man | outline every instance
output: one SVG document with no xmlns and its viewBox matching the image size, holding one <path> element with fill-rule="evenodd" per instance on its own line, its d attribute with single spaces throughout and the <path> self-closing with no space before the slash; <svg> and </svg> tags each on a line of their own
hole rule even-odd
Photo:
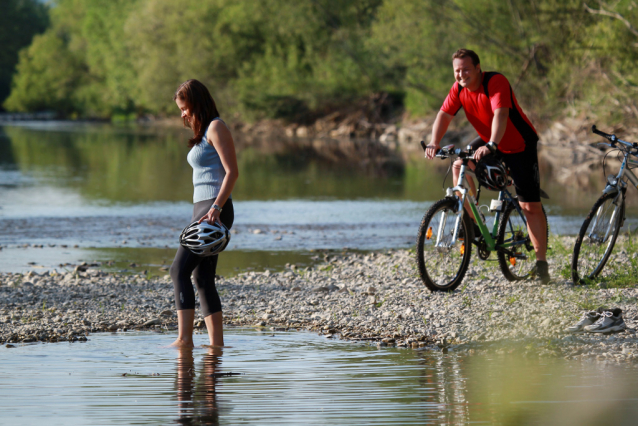
<svg viewBox="0 0 638 426">
<path fill-rule="evenodd" d="M 474 157 L 477 161 L 486 155 L 498 152 L 510 170 L 520 205 L 526 217 L 528 229 L 536 254 L 537 273 L 543 283 L 548 283 L 550 279 L 546 260 L 547 242 L 547 231 L 545 218 L 540 200 L 540 180 L 538 167 L 537 148 L 538 136 L 533 126 L 518 104 L 508 80 L 502 74 L 482 72 L 478 55 L 473 50 L 459 49 L 453 56 L 453 68 L 456 82 L 452 87 L 437 116 L 433 126 L 431 142 L 426 148 L 426 158 L 433 159 L 440 146 L 440 141 L 446 132 L 451 121 L 461 108 L 465 109 L 466 116 L 480 137 L 470 144 L 476 150 Z M 460 162 L 456 162 L 453 172 L 455 186 L 458 179 Z M 469 179 L 473 191 L 473 182 Z"/>
</svg>

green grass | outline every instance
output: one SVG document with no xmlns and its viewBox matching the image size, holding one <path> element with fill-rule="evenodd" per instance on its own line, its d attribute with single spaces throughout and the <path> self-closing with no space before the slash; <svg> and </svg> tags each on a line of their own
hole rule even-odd
<svg viewBox="0 0 638 426">
<path fill-rule="evenodd" d="M 586 280 L 582 286 L 588 288 L 633 288 L 638 287 L 638 235 L 634 232 L 627 231 L 619 235 L 611 256 L 600 276 L 590 280 Z M 549 249 L 547 254 L 548 260 L 552 266 L 558 273 L 555 278 L 559 278 L 571 281 L 571 266 L 575 237 L 570 237 L 550 235 L 548 243 Z M 622 257 L 625 263 L 620 263 L 618 259 L 623 251 L 626 253 Z"/>
<path fill-rule="evenodd" d="M 513 304 L 519 300 L 520 296 L 510 296 L 506 301 L 506 302 L 508 305 L 512 305 Z"/>
<path fill-rule="evenodd" d="M 587 280 L 585 284 L 591 286 L 611 288 L 634 288 L 638 286 L 638 244 L 636 241 L 637 234 L 627 231 L 619 235 L 610 257 L 601 274 L 593 279 Z"/>
</svg>

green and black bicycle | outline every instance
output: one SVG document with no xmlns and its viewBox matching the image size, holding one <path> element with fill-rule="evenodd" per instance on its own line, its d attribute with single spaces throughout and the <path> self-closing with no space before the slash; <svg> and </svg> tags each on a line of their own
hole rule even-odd
<svg viewBox="0 0 638 426">
<path fill-rule="evenodd" d="M 452 291 L 460 285 L 468 269 L 473 245 L 477 247 L 479 259 L 486 260 L 490 257 L 491 252 L 495 252 L 501 271 L 507 280 L 514 281 L 532 278 L 536 275 L 536 257 L 533 245 L 528 232 L 526 219 L 517 199 L 506 189 L 512 182 L 504 165 L 493 156 L 489 159 L 496 168 L 505 172 L 496 184 L 494 181 L 487 182 L 479 180 L 479 186 L 476 201 L 467 188 L 466 174 L 469 162 L 474 160 L 472 150 L 455 149 L 453 144 L 440 149 L 435 156 L 444 159 L 457 157 L 462 160 L 457 186 L 446 189 L 446 197 L 434 203 L 425 214 L 420 225 L 417 238 L 417 263 L 420 276 L 425 285 L 432 291 Z M 490 206 L 477 207 L 482 187 L 499 191 L 498 198 L 491 201 Z M 490 230 L 487 225 L 484 214 L 478 210 L 483 207 L 496 214 Z M 474 221 L 463 206 L 467 201 L 481 235 L 474 235 Z M 425 142 L 420 143 L 425 151 Z M 543 208 L 546 222 L 547 217 Z"/>
</svg>

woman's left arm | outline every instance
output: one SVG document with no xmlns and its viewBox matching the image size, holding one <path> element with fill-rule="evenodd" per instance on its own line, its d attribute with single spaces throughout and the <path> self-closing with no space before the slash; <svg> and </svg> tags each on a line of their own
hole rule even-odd
<svg viewBox="0 0 638 426">
<path fill-rule="evenodd" d="M 239 175 L 236 154 L 233 139 L 231 133 L 224 123 L 218 120 L 214 120 L 210 125 L 207 132 L 208 138 L 208 143 L 212 145 L 219 155 L 223 167 L 226 173 L 221 185 L 220 190 L 214 203 L 222 208 L 230 196 L 232 192 Z M 199 223 L 205 220 L 211 223 L 217 222 L 222 223 L 219 219 L 220 213 L 218 210 L 211 208 L 207 214 L 200 219 Z"/>
</svg>

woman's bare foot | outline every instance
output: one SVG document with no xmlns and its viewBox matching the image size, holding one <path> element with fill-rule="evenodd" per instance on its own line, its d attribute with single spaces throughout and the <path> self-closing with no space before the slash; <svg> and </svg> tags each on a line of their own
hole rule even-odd
<svg viewBox="0 0 638 426">
<path fill-rule="evenodd" d="M 219 356 L 223 355 L 223 347 L 218 346 L 206 345 L 202 345 L 202 347 L 207 349 L 208 354 L 211 355 Z"/>
<path fill-rule="evenodd" d="M 181 348 L 194 348 L 194 345 L 192 340 L 188 341 L 185 340 L 180 338 L 178 338 L 168 347 Z"/>
<path fill-rule="evenodd" d="M 204 319 L 209 337 L 210 346 L 224 346 L 223 331 L 223 315 L 221 310 L 217 312 L 212 314 L 205 317 Z"/>
<path fill-rule="evenodd" d="M 178 322 L 178 338 L 169 346 L 176 348 L 185 348 L 190 349 L 194 348 L 193 340 L 192 338 L 193 334 L 194 310 L 192 309 L 187 309 L 183 310 L 177 310 Z"/>
</svg>

